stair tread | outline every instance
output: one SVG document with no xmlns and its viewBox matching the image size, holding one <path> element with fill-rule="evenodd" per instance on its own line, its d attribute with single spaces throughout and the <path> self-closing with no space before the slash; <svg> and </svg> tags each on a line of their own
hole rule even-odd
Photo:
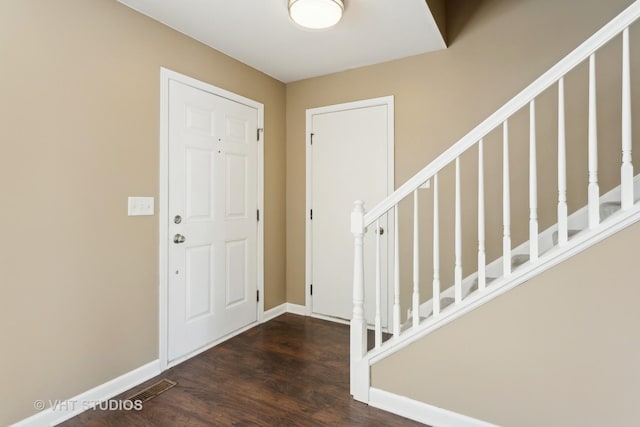
<svg viewBox="0 0 640 427">
<path fill-rule="evenodd" d="M 621 209 L 621 202 L 614 201 L 600 203 L 599 209 L 601 221 Z M 530 260 L 530 255 L 526 253 L 512 254 L 511 259 L 511 267 L 514 269 L 526 263 Z M 449 307 L 456 302 L 454 296 L 441 296 L 440 301 L 440 309 L 441 311 Z M 463 299 L 467 297 L 478 290 L 478 280 L 476 277 L 472 284 L 463 295 Z M 571 238 L 584 230 L 580 229 L 569 229 L 567 232 L 568 238 Z M 552 234 L 553 246 L 557 245 L 558 241 L 558 232 L 556 229 Z M 412 326 L 411 317 L 402 325 L 402 330 L 408 329 Z M 433 316 L 433 309 L 425 316 L 419 316 L 421 321 Z M 496 277 L 486 277 L 486 283 L 487 285 L 496 280 Z"/>
<path fill-rule="evenodd" d="M 599 208 L 600 218 L 601 222 L 607 218 L 616 212 L 621 209 L 621 202 L 617 202 L 613 201 L 615 202 L 607 202 L 601 203 Z"/>
<path fill-rule="evenodd" d="M 465 293 L 465 297 L 479 289 L 478 288 L 478 278 L 476 278 L 466 294 Z M 495 280 L 497 279 L 494 277 L 486 277 L 485 280 L 485 284 L 489 284 Z"/>
<path fill-rule="evenodd" d="M 583 230 L 580 229 L 569 229 L 567 233 L 569 239 L 576 235 L 577 234 Z M 557 245 L 559 240 L 558 238 L 559 234 L 557 230 L 552 233 L 552 237 L 553 245 L 555 246 Z"/>
<path fill-rule="evenodd" d="M 441 310 L 444 309 L 455 302 L 455 298 L 451 297 L 444 297 L 440 299 L 440 308 Z"/>
<path fill-rule="evenodd" d="M 402 324 L 400 329 L 402 333 L 403 332 L 411 328 L 413 325 L 413 324 L 410 317 L 407 321 Z M 420 316 L 420 322 L 427 319 L 430 315 L 431 317 L 431 313 L 430 312 L 428 316 Z"/>
<path fill-rule="evenodd" d="M 529 261 L 529 254 L 514 254 L 516 255 L 512 255 L 511 262 L 512 269 L 513 268 L 517 267 Z"/>
</svg>

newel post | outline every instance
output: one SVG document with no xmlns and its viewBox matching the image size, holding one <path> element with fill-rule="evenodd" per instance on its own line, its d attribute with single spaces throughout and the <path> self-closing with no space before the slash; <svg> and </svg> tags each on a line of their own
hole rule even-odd
<svg viewBox="0 0 640 427">
<path fill-rule="evenodd" d="M 355 200 L 353 210 L 351 214 L 351 231 L 354 237 L 353 304 L 353 313 L 350 325 L 350 377 L 351 393 L 356 400 L 368 402 L 369 376 L 368 363 L 363 358 L 367 350 L 367 326 L 364 314 L 364 269 L 363 242 L 365 230 L 364 223 L 364 202 Z"/>
</svg>

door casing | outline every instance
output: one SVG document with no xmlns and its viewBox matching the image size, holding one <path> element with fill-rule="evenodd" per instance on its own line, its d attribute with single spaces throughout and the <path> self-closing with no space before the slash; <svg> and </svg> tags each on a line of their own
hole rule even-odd
<svg viewBox="0 0 640 427">
<path fill-rule="evenodd" d="M 161 67 L 160 72 L 160 107 L 159 198 L 158 202 L 159 210 L 159 358 L 161 370 L 174 366 L 191 357 L 212 347 L 234 335 L 242 332 L 258 323 L 262 323 L 264 315 L 264 162 L 264 106 L 260 103 L 209 84 L 165 68 Z M 168 199 L 169 161 L 169 80 L 174 80 L 193 87 L 210 93 L 254 108 L 258 111 L 257 160 L 257 202 L 260 213 L 260 219 L 258 223 L 257 248 L 257 287 L 260 297 L 260 301 L 257 305 L 257 322 L 249 325 L 220 340 L 213 342 L 196 352 L 168 363 L 168 261 L 169 257 L 168 244 L 169 235 L 168 228 L 169 218 Z"/>
<path fill-rule="evenodd" d="M 312 221 L 309 214 L 312 207 L 312 177 L 311 170 L 313 153 L 311 143 L 311 135 L 313 127 L 313 115 L 384 105 L 387 106 L 387 143 L 387 194 L 391 194 L 395 190 L 394 155 L 394 96 L 381 97 L 321 107 L 306 110 L 306 199 L 305 222 L 306 226 L 305 237 L 305 307 L 307 315 L 337 322 L 342 322 L 336 318 L 313 313 L 313 298 L 309 289 L 313 279 L 312 251 L 313 249 L 312 234 L 313 236 Z M 390 215 L 387 254 L 381 254 L 382 258 L 387 255 L 387 259 L 393 259 L 394 241 L 393 237 L 395 233 L 393 217 Z M 389 315 L 393 299 L 393 266 L 389 265 L 387 269 L 387 296 Z M 388 315 L 388 328 L 392 327 L 392 316 Z M 374 206 L 364 206 L 368 210 Z"/>
</svg>

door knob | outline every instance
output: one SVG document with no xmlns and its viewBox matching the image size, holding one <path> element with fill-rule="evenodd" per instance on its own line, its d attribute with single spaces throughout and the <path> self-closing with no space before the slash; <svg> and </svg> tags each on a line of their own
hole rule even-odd
<svg viewBox="0 0 640 427">
<path fill-rule="evenodd" d="M 384 228 L 380 227 L 375 231 L 380 235 L 383 235 L 384 233 Z"/>
<path fill-rule="evenodd" d="M 176 234 L 173 239 L 174 243 L 179 244 L 184 243 L 186 239 L 185 236 L 184 236 L 180 234 Z"/>
</svg>

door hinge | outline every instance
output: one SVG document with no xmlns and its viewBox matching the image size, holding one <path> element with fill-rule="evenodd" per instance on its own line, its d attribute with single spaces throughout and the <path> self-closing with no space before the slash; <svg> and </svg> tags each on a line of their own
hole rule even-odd
<svg viewBox="0 0 640 427">
<path fill-rule="evenodd" d="M 256 301 L 259 302 L 260 300 L 260 292 L 261 291 L 257 290 L 257 297 Z"/>
<path fill-rule="evenodd" d="M 311 208 L 310 213 L 310 220 L 313 220 L 313 211 Z"/>
<path fill-rule="evenodd" d="M 313 295 L 313 286 L 311 283 L 310 288 L 310 295 Z"/>
<path fill-rule="evenodd" d="M 260 219 L 260 211 L 258 208 L 257 213 L 257 220 L 259 223 Z"/>
<path fill-rule="evenodd" d="M 260 133 L 264 131 L 264 129 L 262 128 L 257 128 L 256 137 L 257 137 L 257 141 L 261 140 L 260 139 Z"/>
<path fill-rule="evenodd" d="M 310 144 L 313 145 L 313 141 L 314 133 L 311 133 L 310 136 Z"/>
</svg>

